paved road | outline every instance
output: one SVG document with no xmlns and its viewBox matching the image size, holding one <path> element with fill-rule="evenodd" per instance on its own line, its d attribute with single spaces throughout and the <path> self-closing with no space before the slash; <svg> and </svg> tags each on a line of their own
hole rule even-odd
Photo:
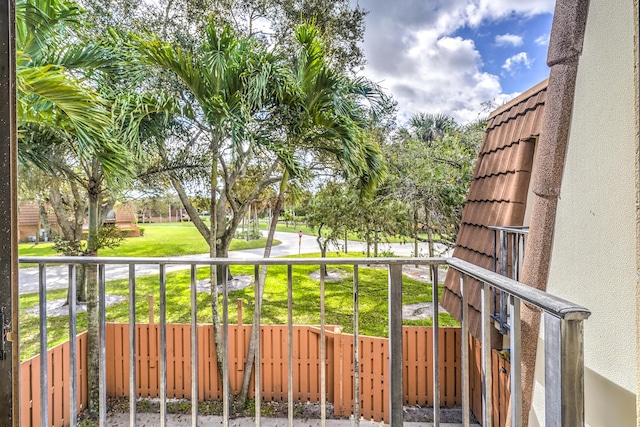
<svg viewBox="0 0 640 427">
<path fill-rule="evenodd" d="M 318 244 L 313 236 L 304 235 L 299 239 L 297 233 L 276 232 L 275 237 L 281 244 L 272 248 L 271 256 L 276 257 L 319 252 Z M 47 270 L 46 279 L 48 290 L 64 288 L 68 287 L 68 266 L 49 266 Z M 20 294 L 38 292 L 38 268 L 22 268 L 19 273 Z M 379 244 L 379 251 L 390 250 L 396 255 L 409 256 L 413 255 L 413 243 L 401 244 L 397 243 L 389 244 Z M 106 280 L 128 278 L 128 265 L 106 265 Z M 254 259 L 263 257 L 264 248 L 233 251 L 229 253 L 229 259 Z M 151 265 L 136 265 L 136 276 L 158 274 L 158 267 Z M 362 242 L 348 241 L 348 251 L 366 251 L 366 245 Z M 167 272 L 186 269 L 186 265 L 167 266 Z M 178 257 L 184 259 L 197 259 L 208 258 L 207 254 Z M 422 242 L 419 246 L 419 253 L 428 253 L 427 244 Z M 332 246 L 331 250 L 336 250 Z"/>
</svg>

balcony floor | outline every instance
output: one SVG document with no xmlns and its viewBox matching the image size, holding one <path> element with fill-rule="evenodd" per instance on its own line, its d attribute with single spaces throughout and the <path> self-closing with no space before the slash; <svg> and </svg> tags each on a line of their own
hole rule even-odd
<svg viewBox="0 0 640 427">
<path fill-rule="evenodd" d="M 191 415 L 168 414 L 167 417 L 167 427 L 191 427 Z M 137 415 L 137 425 L 141 427 L 157 426 L 159 421 L 159 414 L 141 413 Z M 124 427 L 129 425 L 129 414 L 112 414 L 108 415 L 107 424 L 111 427 Z M 260 425 L 266 427 L 283 427 L 288 425 L 288 420 L 285 418 L 272 418 L 262 417 Z M 222 425 L 222 417 L 218 416 L 200 416 L 198 426 L 218 426 Z M 229 420 L 229 427 L 255 427 L 255 419 L 248 417 L 246 418 L 238 418 Z M 320 427 L 320 420 L 314 419 L 294 419 L 293 425 L 297 427 Z M 342 420 L 328 419 L 325 426 L 334 427 L 349 427 L 353 425 L 351 420 Z M 432 427 L 433 423 L 423 422 L 406 422 L 402 425 L 409 427 Z M 361 427 L 378 427 L 388 425 L 385 424 L 367 421 L 360 421 Z M 441 423 L 440 427 L 458 427 L 463 424 Z M 477 423 L 470 426 L 480 427 Z"/>
</svg>

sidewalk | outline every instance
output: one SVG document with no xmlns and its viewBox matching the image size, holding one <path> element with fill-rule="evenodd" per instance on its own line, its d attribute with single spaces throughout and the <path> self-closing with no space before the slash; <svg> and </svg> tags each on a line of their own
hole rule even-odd
<svg viewBox="0 0 640 427">
<path fill-rule="evenodd" d="M 297 233 L 277 232 L 274 237 L 282 243 L 272 248 L 272 257 L 281 257 L 309 253 L 320 252 L 315 237 L 305 235 L 300 240 Z M 46 290 L 61 289 L 68 287 L 68 266 L 51 266 L 47 267 Z M 38 292 L 38 282 L 39 274 L 38 267 L 19 269 L 19 294 Z M 389 250 L 399 256 L 411 256 L 414 248 L 412 243 L 386 243 L 379 246 L 380 251 Z M 257 259 L 263 257 L 264 248 L 229 251 L 229 259 Z M 128 265 L 109 265 L 106 269 L 106 279 L 111 280 L 127 278 L 129 273 Z M 136 265 L 136 276 L 158 274 L 158 267 L 153 265 Z M 366 244 L 362 242 L 348 241 L 349 251 L 366 251 Z M 188 269 L 187 265 L 169 265 L 166 272 Z M 207 254 L 176 257 L 187 260 L 191 259 L 208 258 Z M 420 243 L 419 250 L 423 253 L 427 252 L 426 243 Z M 336 250 L 332 246 L 331 250 Z"/>
</svg>

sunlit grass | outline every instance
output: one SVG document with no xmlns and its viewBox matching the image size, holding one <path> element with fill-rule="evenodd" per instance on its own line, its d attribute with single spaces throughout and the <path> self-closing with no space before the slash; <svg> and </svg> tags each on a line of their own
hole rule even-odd
<svg viewBox="0 0 640 427">
<path fill-rule="evenodd" d="M 286 232 L 297 233 L 301 230 L 304 235 L 317 236 L 317 228 L 308 227 L 304 222 L 299 222 L 294 225 L 293 221 L 285 222 L 281 220 L 277 225 L 276 230 L 280 232 Z M 393 236 L 381 236 L 379 243 L 410 243 L 414 241 L 413 237 L 398 235 Z M 361 237 L 354 233 L 348 233 L 347 240 L 356 241 L 364 241 Z M 270 224 L 262 220 L 259 225 L 261 230 L 266 230 Z M 422 241 L 426 241 L 428 236 L 425 233 L 418 236 Z M 439 236 L 434 236 L 434 238 L 439 239 Z"/>
<path fill-rule="evenodd" d="M 360 334 L 375 336 L 388 336 L 387 294 L 387 269 L 359 267 L 359 302 Z M 311 278 L 310 274 L 318 270 L 318 266 L 292 266 L 293 294 L 293 324 L 320 325 L 320 291 L 319 280 Z M 343 326 L 343 332 L 353 332 L 353 266 L 330 266 L 329 271 L 340 271 L 343 276 L 339 281 L 325 282 L 326 324 Z M 287 266 L 269 266 L 265 288 L 261 323 L 268 324 L 287 324 Z M 189 270 L 167 273 L 167 323 L 190 323 L 190 285 Z M 21 355 L 23 359 L 31 357 L 39 352 L 38 315 L 23 313 L 26 309 L 37 305 L 37 294 L 21 295 Z M 147 323 L 149 319 L 148 296 L 153 294 L 155 321 L 159 320 L 159 284 L 157 276 L 147 276 L 136 279 L 136 318 L 138 322 Z M 107 294 L 124 295 L 126 299 L 107 308 L 107 322 L 128 322 L 128 280 L 124 279 L 107 282 Z M 254 306 L 254 295 L 253 286 L 229 293 L 229 315 L 231 324 L 237 322 L 236 301 L 241 299 L 243 307 L 243 322 L 247 324 L 251 322 Z M 431 284 L 404 277 L 403 284 L 403 304 L 408 304 L 431 301 Z M 48 341 L 50 346 L 60 343 L 68 339 L 68 316 L 48 317 Z M 211 299 L 209 291 L 197 294 L 198 323 L 211 323 Z M 233 275 L 254 275 L 253 266 L 234 266 L 230 269 Z M 438 318 L 441 326 L 458 325 L 457 321 L 447 313 L 441 313 Z M 86 313 L 78 313 L 77 318 L 78 331 L 86 330 Z M 48 291 L 48 300 L 66 297 L 66 290 Z M 431 319 L 415 321 L 405 321 L 404 325 L 429 326 L 433 323 Z M 202 268 L 198 270 L 198 280 L 208 278 L 209 268 Z M 317 257 L 319 254 L 310 254 L 306 257 Z"/>
<path fill-rule="evenodd" d="M 139 237 L 125 238 L 119 247 L 112 249 L 105 248 L 99 251 L 99 256 L 114 257 L 166 257 L 209 253 L 209 247 L 191 221 L 183 223 L 164 223 L 138 224 L 144 231 L 144 236 Z M 50 256 L 58 254 L 52 247 L 52 243 L 41 243 L 37 245 L 30 243 L 19 245 L 19 256 Z M 267 239 L 252 240 L 248 241 L 235 239 L 231 241 L 230 250 L 254 249 L 264 247 Z M 274 246 L 281 243 L 278 241 L 274 241 Z"/>
</svg>

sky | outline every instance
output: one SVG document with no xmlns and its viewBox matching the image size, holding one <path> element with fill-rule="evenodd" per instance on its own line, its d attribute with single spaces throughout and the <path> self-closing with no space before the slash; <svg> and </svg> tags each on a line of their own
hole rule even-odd
<svg viewBox="0 0 640 427">
<path fill-rule="evenodd" d="M 546 64 L 546 56 L 555 0 L 351 0 L 370 12 L 365 19 L 366 27 L 363 48 L 367 63 L 362 71 L 363 75 L 380 84 L 398 103 L 399 122 L 404 122 L 416 112 L 449 114 L 462 124 L 487 115 L 486 101 L 498 107 L 548 77 L 549 70 Z"/>
</svg>

